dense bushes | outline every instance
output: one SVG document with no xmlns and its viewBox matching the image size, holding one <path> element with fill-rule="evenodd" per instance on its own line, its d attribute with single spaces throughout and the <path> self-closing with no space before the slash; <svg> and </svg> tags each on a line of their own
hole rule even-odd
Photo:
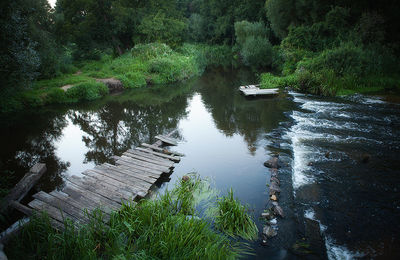
<svg viewBox="0 0 400 260">
<path fill-rule="evenodd" d="M 252 23 L 245 21 L 235 22 L 235 31 L 237 46 L 242 57 L 244 64 L 248 66 L 259 67 L 265 67 L 273 65 L 274 51 L 270 42 L 269 41 L 269 36 L 270 32 L 268 28 L 260 22 Z"/>
<path fill-rule="evenodd" d="M 283 64 L 275 68 L 282 68 L 281 73 L 282 77 L 265 74 L 261 76 L 262 87 L 281 87 L 289 84 L 294 88 L 301 91 L 325 95 L 334 95 L 338 93 L 349 93 L 353 91 L 359 91 L 363 92 L 386 88 L 399 88 L 399 82 L 396 78 L 399 70 L 396 64 L 397 59 L 390 48 L 378 43 L 382 42 L 381 19 L 375 13 L 368 17 L 365 13 L 360 17 L 358 22 L 351 23 L 350 9 L 337 6 L 327 10 L 322 20 L 311 23 L 304 23 L 300 25 L 287 27 L 287 35 L 281 43 L 279 51 L 281 55 Z M 372 43 L 372 38 L 376 38 L 377 43 Z M 394 80 L 386 80 L 390 76 Z M 280 31 L 282 37 L 285 31 Z M 274 1 L 269 2 L 282 2 L 278 0 Z M 352 91 L 344 91 L 346 89 Z"/>
</svg>

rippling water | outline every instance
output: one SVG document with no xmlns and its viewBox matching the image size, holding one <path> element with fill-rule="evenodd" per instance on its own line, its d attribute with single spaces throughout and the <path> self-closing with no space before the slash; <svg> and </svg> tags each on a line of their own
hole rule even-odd
<svg viewBox="0 0 400 260">
<path fill-rule="evenodd" d="M 311 218 L 319 221 L 325 237 L 329 259 L 349 259 L 363 256 L 368 257 L 381 256 L 392 257 L 399 256 L 400 235 L 400 162 L 400 105 L 389 103 L 377 97 L 355 96 L 348 98 L 327 99 L 291 93 L 297 108 L 290 115 L 294 122 L 283 137 L 290 142 L 293 154 L 292 175 L 294 198 L 297 210 L 303 213 L 305 218 Z"/>
</svg>

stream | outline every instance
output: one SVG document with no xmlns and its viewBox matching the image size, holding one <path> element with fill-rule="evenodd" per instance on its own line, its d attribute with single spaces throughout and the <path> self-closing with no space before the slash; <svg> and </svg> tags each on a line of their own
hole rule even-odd
<svg viewBox="0 0 400 260">
<path fill-rule="evenodd" d="M 216 188 L 224 195 L 231 187 L 242 203 L 248 204 L 260 231 L 263 225 L 260 215 L 269 204 L 268 187 L 271 172 L 262 164 L 272 156 L 279 154 L 281 166 L 279 173 L 282 189 L 279 202 L 285 213 L 285 218 L 278 220 L 278 235 L 262 245 L 260 240 L 250 243 L 254 255 L 249 255 L 248 259 L 296 259 L 306 257 L 293 251 L 293 245 L 304 238 L 303 223 L 306 218 L 318 221 L 329 259 L 376 258 L 392 259 L 400 256 L 400 104 L 381 96 L 368 96 L 356 95 L 348 97 L 326 98 L 283 91 L 278 97 L 245 99 L 238 91 L 238 86 L 257 82 L 256 76 L 248 70 L 213 70 L 207 72 L 201 77 L 175 85 L 134 90 L 110 96 L 98 101 L 71 106 L 48 107 L 38 110 L 15 114 L 7 118 L 0 118 L 2 125 L 0 129 L 0 169 L 3 181 L 16 182 L 38 161 L 46 163 L 48 170 L 35 189 L 47 191 L 62 188 L 64 175 L 76 175 L 99 164 L 109 162 L 112 155 L 119 155 L 143 142 L 150 143 L 155 142 L 155 136 L 178 128 L 180 141 L 179 145 L 171 149 L 186 155 L 170 175 L 161 180 L 152 192 L 163 192 L 185 174 L 192 172 L 211 179 Z"/>
</svg>

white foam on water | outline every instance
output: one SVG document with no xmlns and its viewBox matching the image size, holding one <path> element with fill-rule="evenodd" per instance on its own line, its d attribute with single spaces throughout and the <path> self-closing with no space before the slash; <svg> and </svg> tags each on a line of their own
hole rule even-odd
<svg viewBox="0 0 400 260">
<path fill-rule="evenodd" d="M 341 246 L 337 245 L 333 239 L 329 237 L 325 237 L 325 244 L 327 251 L 328 259 L 333 260 L 349 260 L 357 258 L 363 257 L 366 255 L 365 254 L 358 252 L 353 252 L 345 247 L 346 246 Z"/>
<path fill-rule="evenodd" d="M 292 169 L 292 180 L 294 191 L 303 185 L 312 183 L 313 179 L 312 177 L 305 172 L 308 170 L 307 162 L 310 160 L 309 155 L 313 153 L 311 149 L 303 145 L 300 137 L 295 131 L 290 131 L 287 136 L 291 139 L 292 145 L 293 154 Z"/>
</svg>

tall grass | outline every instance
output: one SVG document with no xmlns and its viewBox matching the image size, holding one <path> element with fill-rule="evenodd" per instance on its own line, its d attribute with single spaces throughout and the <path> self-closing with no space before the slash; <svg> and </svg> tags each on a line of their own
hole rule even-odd
<svg viewBox="0 0 400 260">
<path fill-rule="evenodd" d="M 222 231 L 230 236 L 239 236 L 248 240 L 253 240 L 257 239 L 258 235 L 258 229 L 248 212 L 249 211 L 247 207 L 241 204 L 241 202 L 236 198 L 234 198 L 233 190 L 231 188 L 227 196 L 224 196 L 218 199 L 217 206 L 213 209 L 211 209 L 211 215 L 215 216 L 215 223 L 216 228 Z"/>
<path fill-rule="evenodd" d="M 105 224 L 101 211 L 97 210 L 89 214 L 89 224 L 77 227 L 67 220 L 64 231 L 60 232 L 51 228 L 49 218 L 45 215 L 35 216 L 27 226 L 25 226 L 20 236 L 14 239 L 6 249 L 10 259 L 144 259 L 236 259 L 248 251 L 242 245 L 230 239 L 221 233 L 214 230 L 208 221 L 187 215 L 196 215 L 195 206 L 198 201 L 195 194 L 207 186 L 200 178 L 193 175 L 187 180 L 179 182 L 175 188 L 153 199 L 147 199 L 134 204 L 125 204 L 119 211 L 112 214 L 109 222 Z"/>
</svg>

